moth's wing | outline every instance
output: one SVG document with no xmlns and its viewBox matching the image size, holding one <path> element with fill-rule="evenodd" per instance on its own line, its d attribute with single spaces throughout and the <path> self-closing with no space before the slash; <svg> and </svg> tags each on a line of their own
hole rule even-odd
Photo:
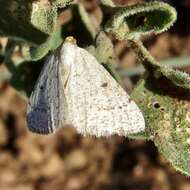
<svg viewBox="0 0 190 190">
<path fill-rule="evenodd" d="M 145 130 L 145 122 L 142 114 L 139 108 L 123 89 L 112 77 L 98 61 L 90 54 L 87 51 L 76 46 L 75 50 L 73 50 L 75 53 L 74 59 L 68 81 L 65 90 L 66 99 L 68 106 L 68 118 L 71 123 L 73 123 L 79 133 L 86 135 L 105 136 L 116 134 L 124 136 L 128 134 L 135 133 Z"/>
<path fill-rule="evenodd" d="M 43 134 L 47 134 L 52 133 L 63 124 L 64 120 L 64 101 L 65 103 L 63 89 L 60 82 L 59 67 L 59 61 L 60 63 L 58 55 L 52 54 L 47 61 L 44 66 L 40 74 L 29 100 L 27 110 L 27 120 L 28 126 L 30 131 L 37 133 Z"/>
</svg>

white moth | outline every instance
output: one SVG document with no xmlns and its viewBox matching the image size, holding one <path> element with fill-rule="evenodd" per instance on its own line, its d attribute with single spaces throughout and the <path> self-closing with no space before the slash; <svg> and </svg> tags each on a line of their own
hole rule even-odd
<svg viewBox="0 0 190 190">
<path fill-rule="evenodd" d="M 143 131 L 145 127 L 144 117 L 134 101 L 130 100 L 129 95 L 124 90 L 96 59 L 96 58 L 84 49 L 80 48 L 74 43 L 73 44 L 74 38 L 68 37 L 60 49 L 55 53 L 51 55 L 42 70 L 34 90 L 29 100 L 27 111 L 27 120 L 29 129 L 33 132 L 44 134 L 54 133 L 58 128 L 66 124 L 72 124 L 78 132 L 84 135 L 107 136 L 116 134 L 122 136 Z"/>
</svg>

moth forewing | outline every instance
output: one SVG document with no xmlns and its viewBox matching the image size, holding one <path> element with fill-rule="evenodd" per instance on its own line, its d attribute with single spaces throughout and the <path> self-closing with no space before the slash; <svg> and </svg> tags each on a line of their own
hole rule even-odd
<svg viewBox="0 0 190 190">
<path fill-rule="evenodd" d="M 116 135 L 126 136 L 131 133 L 135 133 L 143 131 L 145 128 L 145 124 L 143 116 L 135 102 L 129 99 L 129 95 L 124 90 L 112 77 L 96 59 L 96 58 L 84 49 L 80 48 L 75 44 L 71 43 L 72 39 L 63 44 L 58 53 L 52 55 L 52 58 L 47 61 L 40 75 L 36 86 L 30 98 L 28 107 L 27 118 L 29 129 L 34 132 L 45 134 L 51 133 L 64 124 L 73 124 L 78 132 L 84 135 L 105 136 Z"/>
<path fill-rule="evenodd" d="M 27 121 L 29 130 L 33 132 L 43 134 L 47 134 L 55 132 L 57 128 L 59 128 L 63 122 L 64 118 L 62 112 L 61 112 L 64 96 L 63 90 L 60 86 L 59 75 L 59 60 L 57 56 L 53 54 L 47 59 L 47 60 L 43 67 L 33 91 L 30 97 L 27 109 Z"/>
<path fill-rule="evenodd" d="M 71 71 L 68 80 L 67 85 L 64 91 L 66 100 L 68 107 L 68 116 L 69 120 L 76 128 L 78 132 L 84 135 L 107 136 L 115 134 L 125 136 L 131 133 L 136 133 L 145 130 L 145 124 L 143 116 L 140 110 L 137 106 L 134 101 L 130 100 L 128 94 L 124 90 L 112 77 L 96 59 L 96 58 L 89 53 L 85 50 L 75 45 L 71 45 L 67 44 L 62 49 L 66 48 L 68 52 L 72 52 Z"/>
</svg>

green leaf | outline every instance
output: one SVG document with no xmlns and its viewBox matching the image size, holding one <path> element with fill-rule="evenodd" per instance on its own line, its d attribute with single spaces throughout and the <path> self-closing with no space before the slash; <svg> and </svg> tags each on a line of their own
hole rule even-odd
<svg viewBox="0 0 190 190">
<path fill-rule="evenodd" d="M 114 50 L 114 47 L 112 42 L 108 36 L 103 32 L 101 32 L 97 35 L 96 40 L 96 56 L 99 62 L 101 63 L 105 63 L 105 64 L 109 63 L 113 63 L 116 58 Z"/>
<path fill-rule="evenodd" d="M 139 35 L 144 35 L 152 33 L 158 34 L 164 31 L 165 31 L 172 26 L 176 19 L 177 15 L 175 9 L 169 5 L 165 3 L 158 1 L 155 1 L 147 3 L 143 3 L 127 7 L 125 7 L 115 8 L 115 12 L 116 12 L 108 21 L 106 25 L 105 26 L 105 31 L 108 32 L 112 33 L 117 39 L 122 40 L 135 38 L 141 36 Z"/>
<path fill-rule="evenodd" d="M 131 96 L 139 106 L 144 116 L 146 123 L 146 129 L 145 134 L 149 135 L 149 139 L 153 140 L 155 144 L 158 148 L 161 153 L 169 160 L 176 169 L 188 175 L 190 175 L 190 105 L 190 75 L 159 64 L 154 59 L 140 41 L 130 40 L 129 43 L 131 49 L 136 53 L 139 60 L 144 66 L 146 68 L 146 72 L 142 80 L 138 84 L 132 93 Z"/>
<path fill-rule="evenodd" d="M 91 35 L 93 39 L 95 38 L 97 33 L 96 30 L 91 21 L 89 18 L 89 16 L 84 7 L 81 3 L 78 3 L 78 10 L 81 18 L 87 29 Z"/>
<path fill-rule="evenodd" d="M 49 36 L 45 33 L 37 29 L 31 22 L 31 14 L 33 10 L 33 1 L 31 0 L 27 1 L 23 0 L 0 0 L 1 9 L 0 10 L 0 35 L 14 38 L 19 40 L 23 40 L 28 42 L 34 45 L 38 45 L 44 42 L 45 42 L 48 37 Z"/>
<path fill-rule="evenodd" d="M 146 123 L 146 132 L 151 140 L 153 140 L 155 144 L 158 148 L 161 153 L 169 160 L 176 169 L 187 175 L 190 175 L 190 110 L 190 89 L 177 86 L 170 80 L 166 76 L 162 75 L 158 78 L 151 74 L 145 74 L 144 79 L 142 79 L 136 87 L 130 97 L 133 98 L 140 108 L 144 116 Z M 190 76 L 188 76 L 188 80 L 190 80 Z M 178 74 L 176 72 L 176 77 Z"/>
<path fill-rule="evenodd" d="M 115 3 L 111 0 L 100 0 L 100 3 L 105 6 L 108 7 L 116 7 Z"/>
<path fill-rule="evenodd" d="M 51 34 L 54 30 L 56 25 L 57 13 L 57 9 L 56 7 L 51 5 L 47 3 L 45 3 L 47 4 L 40 2 L 36 1 L 38 2 L 33 2 L 32 6 L 31 21 L 31 22 L 35 27 L 43 32 L 48 34 L 51 35 Z"/>
<path fill-rule="evenodd" d="M 59 8 L 63 8 L 66 7 L 66 6 L 71 4 L 74 0 L 50 0 L 50 2 L 54 5 Z"/>
<path fill-rule="evenodd" d="M 47 55 L 49 51 L 54 50 L 61 44 L 63 40 L 61 34 L 61 26 L 57 26 L 57 27 L 50 37 L 48 38 L 46 42 L 42 44 L 37 47 L 30 47 L 30 56 L 31 60 L 36 61 L 43 58 L 43 57 Z"/>
<path fill-rule="evenodd" d="M 117 61 L 116 56 L 114 51 L 114 47 L 112 42 L 104 32 L 101 32 L 97 35 L 96 40 L 95 55 L 95 56 L 99 62 L 100 63 L 105 67 L 108 71 L 116 80 L 122 87 L 123 85 L 123 83 L 117 71 Z"/>
</svg>

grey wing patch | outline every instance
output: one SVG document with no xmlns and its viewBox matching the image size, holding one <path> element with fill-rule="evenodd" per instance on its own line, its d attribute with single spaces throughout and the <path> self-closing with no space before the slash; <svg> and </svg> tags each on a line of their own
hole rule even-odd
<svg viewBox="0 0 190 190">
<path fill-rule="evenodd" d="M 63 86 L 62 88 L 60 83 L 59 76 L 59 60 L 57 56 L 53 55 L 51 55 L 45 64 L 42 70 L 36 83 L 36 85 L 31 95 L 28 103 L 27 112 L 27 120 L 28 126 L 30 131 L 37 133 L 43 134 L 47 134 L 52 133 L 63 124 L 64 120 L 64 113 L 63 109 L 64 99 Z M 62 102 L 61 106 L 60 102 Z"/>
<path fill-rule="evenodd" d="M 134 101 L 131 101 L 128 95 L 122 88 L 103 67 L 98 63 L 96 59 L 85 50 L 77 47 L 77 52 L 75 58 L 75 63 L 72 67 L 69 79 L 65 91 L 66 96 L 68 104 L 68 110 L 69 118 L 76 128 L 78 132 L 84 135 L 107 136 L 117 134 L 117 135 L 126 136 L 132 133 L 136 133 L 145 130 L 145 124 L 143 116 L 140 110 L 137 106 Z"/>
</svg>

